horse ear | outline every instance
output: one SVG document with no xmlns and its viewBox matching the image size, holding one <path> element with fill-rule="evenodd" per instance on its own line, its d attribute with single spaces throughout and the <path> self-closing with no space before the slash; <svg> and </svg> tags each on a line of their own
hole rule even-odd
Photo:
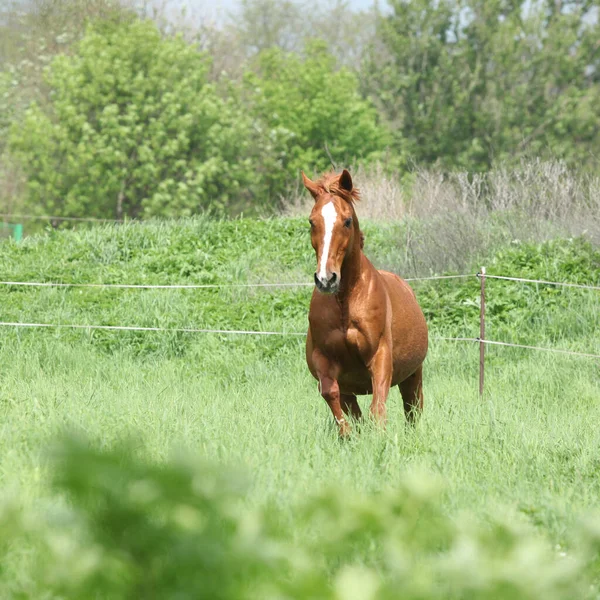
<svg viewBox="0 0 600 600">
<path fill-rule="evenodd" d="M 339 186 L 344 190 L 350 193 L 353 189 L 353 184 L 351 176 L 348 170 L 344 169 L 342 173 L 339 178 Z"/>
<path fill-rule="evenodd" d="M 317 185 L 305 175 L 305 174 L 302 170 L 301 174 L 302 174 L 303 183 L 306 188 L 311 194 L 315 200 L 318 195 L 319 189 Z"/>
</svg>

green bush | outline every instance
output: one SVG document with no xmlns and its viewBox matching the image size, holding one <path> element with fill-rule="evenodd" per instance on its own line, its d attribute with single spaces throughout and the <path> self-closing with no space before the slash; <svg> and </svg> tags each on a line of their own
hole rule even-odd
<svg viewBox="0 0 600 600">
<path fill-rule="evenodd" d="M 247 73 L 243 86 L 223 78 L 217 83 L 209 83 L 210 57 L 178 37 L 163 37 L 151 22 L 131 20 L 100 22 L 90 28 L 73 53 L 54 57 L 45 75 L 51 92 L 48 106 L 34 103 L 10 129 L 9 146 L 27 178 L 27 210 L 33 213 L 112 218 L 135 217 L 180 217 L 207 211 L 226 214 L 272 210 L 303 168 L 321 170 L 329 166 L 325 145 L 340 163 L 373 158 L 386 146 L 386 133 L 377 123 L 376 109 L 359 96 L 357 77 L 346 69 L 336 70 L 334 60 L 322 44 L 313 45 L 305 59 L 271 49 L 258 56 L 256 69 Z"/>
<path fill-rule="evenodd" d="M 583 318 L 588 329 L 598 322 L 595 292 L 557 286 L 535 285 L 487 279 L 486 288 L 486 321 L 488 325 L 488 337 L 494 339 L 492 331 L 507 341 L 526 343 L 546 337 L 576 338 L 580 334 Z M 583 238 L 564 240 L 555 240 L 537 244 L 516 242 L 509 246 L 501 249 L 484 261 L 488 274 L 560 282 L 600 285 L 600 252 Z M 478 335 L 477 325 L 479 321 L 480 299 L 480 282 L 474 278 L 458 284 L 454 281 L 441 281 L 419 288 L 419 298 L 430 326 L 450 330 L 462 326 L 473 335 Z M 474 266 L 472 272 L 477 273 L 480 269 Z"/>
</svg>

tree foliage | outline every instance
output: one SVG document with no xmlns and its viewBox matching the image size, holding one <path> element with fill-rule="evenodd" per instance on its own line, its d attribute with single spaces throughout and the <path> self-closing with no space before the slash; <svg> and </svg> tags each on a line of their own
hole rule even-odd
<svg viewBox="0 0 600 600">
<path fill-rule="evenodd" d="M 494 161 L 509 160 L 524 154 L 556 156 L 581 163 L 599 151 L 598 136 L 600 129 L 600 60 L 597 43 L 600 28 L 593 1 L 558 2 L 547 0 L 532 3 L 524 0 L 417 0 L 409 2 L 392 0 L 392 14 L 380 19 L 380 43 L 372 49 L 364 68 L 367 92 L 375 98 L 394 133 L 396 152 L 412 157 L 418 163 L 439 162 L 449 168 L 487 169 Z"/>
<path fill-rule="evenodd" d="M 223 214 L 271 212 L 297 179 L 299 170 L 320 171 L 335 163 L 346 166 L 385 157 L 386 165 L 406 169 L 415 164 L 474 172 L 528 158 L 558 158 L 570 165 L 591 169 L 600 154 L 600 16 L 591 0 L 390 0 L 390 11 L 353 13 L 342 0 L 331 3 L 327 9 L 305 2 L 274 3 L 270 0 L 244 0 L 240 10 L 222 29 L 202 22 L 194 35 L 193 20 L 185 26 L 185 35 L 172 35 L 176 24 L 157 12 L 154 22 L 142 19 L 141 4 L 132 0 L 32 0 L 33 10 L 17 17 L 8 10 L 0 21 L 0 201 L 6 209 L 25 177 L 24 209 L 80 216 L 113 217 L 183 216 L 209 209 Z"/>
<path fill-rule="evenodd" d="M 357 77 L 347 69 L 335 70 L 335 62 L 322 45 L 313 46 L 305 59 L 273 48 L 258 55 L 256 69 L 247 71 L 243 93 L 232 81 L 208 82 L 210 58 L 180 38 L 162 37 L 154 25 L 147 21 L 131 20 L 125 23 L 107 23 L 91 28 L 73 55 L 62 55 L 53 60 L 46 75 L 51 94 L 49 109 L 34 103 L 10 136 L 12 151 L 19 157 L 27 175 L 29 202 L 45 212 L 101 217 L 144 216 L 181 216 L 209 209 L 224 212 L 259 209 L 274 202 L 302 167 L 324 168 L 328 165 L 325 144 L 340 162 L 371 157 L 385 143 L 385 132 L 378 126 L 375 109 L 359 95 Z"/>
<path fill-rule="evenodd" d="M 262 179 L 268 186 L 268 194 L 272 195 L 284 189 L 281 179 L 283 169 L 285 180 L 293 180 L 301 169 L 319 171 L 331 167 L 328 151 L 335 163 L 348 164 L 355 160 L 371 160 L 385 147 L 387 139 L 385 130 L 378 125 L 376 111 L 371 104 L 360 97 L 357 76 L 346 68 L 336 70 L 334 58 L 328 52 L 324 43 L 316 42 L 309 46 L 305 58 L 276 49 L 265 50 L 258 57 L 256 69 L 247 73 L 245 80 L 254 121 L 259 129 L 259 137 L 263 140 L 262 147 L 263 157 L 257 163 Z"/>
<path fill-rule="evenodd" d="M 179 38 L 163 39 L 151 22 L 134 20 L 128 23 L 91 28 L 73 56 L 59 56 L 52 63 L 48 73 L 48 84 L 52 91 L 51 112 L 35 104 L 27 111 L 24 122 L 12 130 L 11 144 L 27 171 L 29 196 L 32 204 L 65 214 L 84 214 L 92 216 L 172 216 L 189 214 L 208 207 L 226 208 L 245 183 L 243 148 L 248 144 L 247 121 L 231 99 L 218 96 L 214 85 L 207 83 L 208 58 Z"/>
</svg>

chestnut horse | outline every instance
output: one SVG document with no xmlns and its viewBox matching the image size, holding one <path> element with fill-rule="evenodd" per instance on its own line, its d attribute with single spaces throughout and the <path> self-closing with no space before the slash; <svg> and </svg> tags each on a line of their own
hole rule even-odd
<svg viewBox="0 0 600 600">
<path fill-rule="evenodd" d="M 340 176 L 330 172 L 314 183 L 302 172 L 304 184 L 315 200 L 310 216 L 311 240 L 317 259 L 317 269 L 314 275 L 315 285 L 309 310 L 309 326 L 306 344 L 306 357 L 309 370 L 318 381 L 320 392 L 330 408 L 343 436 L 349 433 L 350 427 L 343 413 L 357 419 L 362 416 L 356 395 L 373 394 L 370 410 L 373 417 L 384 425 L 386 418 L 386 401 L 391 386 L 399 386 L 408 423 L 413 423 L 423 408 L 422 365 L 428 349 L 428 331 L 423 313 L 410 286 L 395 274 L 376 270 L 362 250 L 364 240 L 353 205 L 359 198 L 358 190 L 354 188 L 350 173 L 345 169 Z"/>
</svg>

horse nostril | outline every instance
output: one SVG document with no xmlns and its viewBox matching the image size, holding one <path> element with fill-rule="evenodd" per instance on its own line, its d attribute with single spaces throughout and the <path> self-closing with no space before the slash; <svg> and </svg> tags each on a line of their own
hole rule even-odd
<svg viewBox="0 0 600 600">
<path fill-rule="evenodd" d="M 337 274 L 334 272 L 331 277 L 329 283 L 332 284 L 337 280 Z"/>
<path fill-rule="evenodd" d="M 315 285 L 318 287 L 322 284 L 321 283 L 318 277 L 316 272 L 315 271 L 314 276 Z"/>
</svg>

